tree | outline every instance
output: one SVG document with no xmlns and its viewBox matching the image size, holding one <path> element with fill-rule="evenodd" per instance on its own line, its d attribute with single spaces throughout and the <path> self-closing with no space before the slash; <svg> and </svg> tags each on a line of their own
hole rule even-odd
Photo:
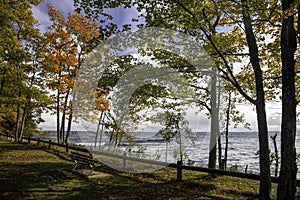
<svg viewBox="0 0 300 200">
<path fill-rule="evenodd" d="M 17 142 L 22 139 L 23 134 L 33 134 L 37 129 L 37 124 L 42 121 L 41 117 L 42 109 L 46 107 L 47 103 L 46 92 L 42 86 L 40 77 L 44 75 L 40 67 L 40 62 L 43 58 L 41 55 L 41 48 L 39 31 L 36 29 L 37 23 L 36 19 L 33 17 L 31 9 L 33 5 L 37 5 L 40 1 L 33 1 L 17 2 L 5 1 L 0 4 L 1 15 L 0 48 L 0 67 L 1 73 L 0 78 L 1 117 L 0 121 L 2 126 L 6 132 L 13 133 Z"/>
<path fill-rule="evenodd" d="M 219 136 L 219 106 L 220 102 L 218 100 L 217 81 L 218 83 L 217 74 L 217 69 L 216 69 L 212 71 L 211 86 L 211 93 L 210 102 L 211 107 L 210 111 L 211 119 L 211 131 L 209 153 L 209 158 L 208 167 L 213 169 L 216 168 L 216 164 L 217 146 L 217 140 Z"/>
<path fill-rule="evenodd" d="M 204 44 L 208 52 L 215 58 L 222 76 L 233 85 L 242 96 L 256 107 L 259 133 L 260 169 L 261 176 L 259 198 L 262 199 L 270 199 L 270 193 L 271 187 L 267 119 L 266 121 L 265 101 L 276 97 L 278 90 L 274 89 L 280 82 L 280 75 L 278 70 L 280 67 L 280 55 L 285 69 L 287 65 L 293 66 L 290 56 L 294 55 L 294 36 L 292 14 L 283 20 L 283 27 L 281 37 L 281 47 L 285 43 L 292 42 L 291 46 L 285 45 L 286 49 L 282 48 L 281 54 L 279 48 L 281 20 L 282 13 L 279 1 L 250 1 L 244 0 L 240 1 L 189 1 L 173 0 L 158 2 L 144 0 L 131 2 L 125 0 L 112 3 L 101 2 L 93 3 L 85 1 L 77 0 L 75 5 L 80 5 L 88 14 L 103 13 L 105 8 L 119 7 L 123 4 L 127 6 L 135 6 L 140 13 L 140 17 L 145 21 L 144 26 L 158 26 L 182 31 L 196 38 Z M 294 122 L 293 119 L 282 126 L 289 126 L 292 130 L 286 129 L 284 131 L 284 136 L 288 136 L 289 140 L 282 142 L 286 145 L 293 149 L 294 142 L 293 138 Z M 237 72 L 233 69 L 233 63 L 238 61 L 235 56 L 247 56 L 250 61 L 249 66 L 241 69 Z M 294 1 L 283 1 L 283 11 L 290 14 L 297 5 L 297 4 L 290 5 Z M 294 111 L 292 110 L 289 118 L 285 108 L 283 120 L 294 118 Z M 295 99 L 284 89 L 283 94 L 284 98 Z M 290 109 L 294 109 L 294 103 L 283 100 L 287 105 L 291 106 Z M 291 81 L 288 77 L 295 76 L 288 73 L 282 78 Z M 290 85 L 287 84 L 291 94 L 295 92 Z M 292 165 L 291 160 L 294 159 L 294 154 L 287 158 L 292 158 L 288 163 Z M 244 53 L 246 48 L 250 52 Z M 291 31 L 290 35 L 285 33 Z M 288 40 L 283 40 L 285 36 Z M 289 130 L 290 134 L 285 132 Z M 292 72 L 294 69 L 289 68 Z M 295 172 L 291 169 L 291 173 Z M 282 70 L 285 72 L 289 70 Z"/>
<path fill-rule="evenodd" d="M 99 41 L 98 25 L 95 21 L 88 19 L 76 12 L 74 15 L 68 14 L 68 20 L 65 20 L 63 14 L 56 10 L 55 10 L 53 6 L 49 5 L 49 12 L 50 18 L 53 24 L 45 34 L 45 37 L 48 42 L 47 44 L 46 59 L 44 63 L 45 66 L 51 74 L 51 78 L 49 82 L 49 88 L 56 91 L 56 95 L 52 95 L 53 100 L 55 103 L 55 108 L 57 127 L 57 138 L 58 142 L 67 143 L 70 133 L 73 116 L 72 102 L 75 95 L 73 91 L 74 83 L 77 72 L 81 65 L 84 56 L 92 50 Z M 65 125 L 67 115 L 69 121 L 67 125 L 67 132 L 65 135 Z"/>
<path fill-rule="evenodd" d="M 252 102 L 254 103 L 256 107 L 258 128 L 259 132 L 259 147 L 260 155 L 259 153 L 260 163 L 260 186 L 259 199 L 270 199 L 271 183 L 269 154 L 268 135 L 267 120 L 265 106 L 265 94 L 263 80 L 262 72 L 260 64 L 259 53 L 257 42 L 253 30 L 251 17 L 249 13 L 249 8 L 246 0 L 242 0 L 243 12 L 243 21 L 244 21 L 246 37 L 249 49 L 250 57 L 250 61 L 252 65 L 255 76 L 256 100 Z"/>
<path fill-rule="evenodd" d="M 20 107 L 21 111 L 20 119 L 19 122 L 19 126 L 17 123 L 17 129 L 16 131 L 19 139 L 22 139 L 26 126 L 31 127 L 29 130 L 33 133 L 35 128 L 37 128 L 36 124 L 44 121 L 41 117 L 42 112 L 46 111 L 48 106 L 51 102 L 47 95 L 48 93 L 46 89 L 43 85 L 45 82 L 44 78 L 46 74 L 42 66 L 43 56 L 42 57 L 43 49 L 43 43 L 41 35 L 38 34 L 31 38 L 29 42 L 23 44 L 28 50 L 30 53 L 30 62 L 26 64 L 27 66 L 25 73 L 27 77 L 23 82 L 23 87 L 22 92 L 24 96 L 24 101 L 22 107 Z"/>
<path fill-rule="evenodd" d="M 297 42 L 296 38 L 297 36 L 296 31 L 294 27 L 294 17 L 295 13 L 294 9 L 299 9 L 298 5 L 294 5 L 295 1 L 291 0 L 282 0 L 283 22 L 282 21 L 281 40 L 280 44 L 281 46 L 282 72 L 282 111 L 281 134 L 281 162 L 279 179 L 277 193 L 277 199 L 295 199 L 296 187 L 296 176 L 297 172 L 296 157 L 295 141 L 296 133 L 296 108 L 297 104 L 296 100 L 295 79 L 295 54 L 297 46 Z"/>
<path fill-rule="evenodd" d="M 95 96 L 95 111 L 94 111 L 96 116 L 99 116 L 98 122 L 95 139 L 95 144 L 94 146 L 96 147 L 99 135 L 100 127 L 101 124 L 102 126 L 102 128 L 99 140 L 99 149 L 101 148 L 102 138 L 104 128 L 105 124 L 105 112 L 109 112 L 110 108 L 110 103 L 108 99 L 107 101 L 107 97 L 109 94 L 110 93 L 106 90 L 102 88 L 97 90 Z M 100 116 L 99 114 L 100 111 Z"/>
<path fill-rule="evenodd" d="M 233 92 L 234 91 L 231 85 L 227 84 L 226 86 L 225 84 L 225 95 L 222 96 L 225 100 L 226 105 L 224 107 L 224 111 L 223 109 L 225 119 L 224 120 L 224 125 L 221 127 L 224 128 L 223 134 L 225 134 L 225 139 L 224 156 L 222 160 L 222 154 L 220 151 L 222 152 L 222 148 L 220 146 L 218 150 L 219 151 L 219 168 L 222 169 L 226 170 L 227 168 L 228 153 L 229 141 L 229 129 L 231 125 L 233 129 L 238 127 L 237 126 L 241 125 L 245 128 L 250 130 L 250 124 L 246 121 L 244 113 L 241 113 L 237 107 L 237 105 L 240 101 L 240 100 L 237 95 L 237 91 Z M 219 143 L 221 143 L 221 137 L 219 137 Z"/>
</svg>

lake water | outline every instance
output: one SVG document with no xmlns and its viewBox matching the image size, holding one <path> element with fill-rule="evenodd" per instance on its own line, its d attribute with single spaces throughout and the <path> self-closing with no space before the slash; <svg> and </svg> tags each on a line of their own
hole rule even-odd
<svg viewBox="0 0 300 200">
<path fill-rule="evenodd" d="M 228 155 L 227 168 L 229 168 L 236 165 L 240 171 L 244 171 L 247 165 L 247 173 L 259 173 L 259 157 L 257 153 L 259 147 L 258 138 L 258 132 L 231 132 L 229 135 Z M 166 144 L 166 141 L 153 133 L 145 133 L 141 136 L 139 136 L 133 146 L 126 142 L 122 142 L 118 149 L 120 151 L 129 151 L 130 155 L 142 158 L 157 160 L 165 162 L 166 161 L 170 163 L 179 160 L 180 151 L 180 147 L 179 143 L 175 141 L 175 139 Z M 182 144 L 182 148 L 183 159 L 185 163 L 193 164 L 195 166 L 207 166 L 208 160 L 209 145 L 210 137 L 208 133 L 196 133 L 192 134 L 194 139 L 193 143 L 189 137 L 181 136 Z M 84 145 L 89 147 L 95 145 L 95 133 L 84 131 L 73 131 L 69 142 L 72 143 Z M 102 147 L 107 149 L 109 146 L 109 138 L 103 133 L 101 144 Z M 296 147 L 300 154 L 300 135 L 298 132 L 296 139 Z M 222 152 L 224 157 L 225 136 L 221 134 Z M 280 155 L 280 135 L 279 132 L 276 139 L 279 153 Z M 274 146 L 270 137 L 269 139 L 269 145 L 271 152 L 274 152 Z M 275 163 L 273 161 L 271 168 L 272 175 L 274 175 L 274 167 Z M 52 132 L 50 138 L 55 139 L 55 133 Z M 268 136 L 273 136 L 277 132 L 270 132 Z M 297 178 L 300 179 L 300 170 L 298 170 Z M 96 144 L 99 148 L 99 139 Z M 298 168 L 300 168 L 300 164 L 298 164 Z"/>
</svg>

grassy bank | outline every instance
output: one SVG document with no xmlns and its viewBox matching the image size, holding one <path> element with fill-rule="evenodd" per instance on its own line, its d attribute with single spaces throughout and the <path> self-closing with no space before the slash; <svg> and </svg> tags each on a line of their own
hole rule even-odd
<svg viewBox="0 0 300 200">
<path fill-rule="evenodd" d="M 0 143 L 0 199 L 257 199 L 259 182 L 250 180 L 220 176 L 212 176 L 205 173 L 201 173 L 188 171 L 183 171 L 184 180 L 180 183 L 176 182 L 176 170 L 166 168 L 147 174 L 131 174 L 118 172 L 103 166 L 98 167 L 98 171 L 105 172 L 105 176 L 86 177 L 72 171 L 74 164 L 70 162 L 68 154 L 55 150 L 49 150 L 46 148 L 33 145 L 22 144 L 18 144 L 2 139 Z M 276 185 L 273 185 L 273 198 L 275 198 L 275 193 Z"/>
</svg>

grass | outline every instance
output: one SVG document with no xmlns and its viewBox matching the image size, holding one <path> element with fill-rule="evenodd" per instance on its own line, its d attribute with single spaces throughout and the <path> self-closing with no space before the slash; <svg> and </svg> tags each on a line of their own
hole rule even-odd
<svg viewBox="0 0 300 200">
<path fill-rule="evenodd" d="M 0 199 L 104 199 L 221 199 L 257 199 L 258 195 L 259 182 L 245 179 L 222 176 L 215 176 L 203 173 L 187 171 L 183 171 L 183 182 L 176 182 L 176 170 L 168 168 L 164 168 L 150 173 L 136 174 L 123 173 L 101 165 L 97 170 L 113 175 L 110 176 L 91 178 L 73 172 L 74 163 L 70 162 L 68 154 L 58 150 L 49 150 L 44 147 L 34 145 L 18 144 L 2 139 L 0 143 Z M 275 198 L 276 184 L 273 185 L 272 198 Z M 298 188 L 298 197 L 300 191 Z"/>
</svg>

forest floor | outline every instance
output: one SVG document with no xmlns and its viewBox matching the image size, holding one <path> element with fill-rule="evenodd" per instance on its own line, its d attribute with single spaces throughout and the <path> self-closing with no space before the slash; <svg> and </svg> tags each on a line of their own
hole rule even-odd
<svg viewBox="0 0 300 200">
<path fill-rule="evenodd" d="M 226 176 L 213 176 L 206 173 L 183 171 L 183 182 L 176 182 L 176 170 L 168 168 L 164 168 L 150 173 L 138 174 L 131 174 L 116 171 L 103 165 L 98 167 L 91 176 L 84 175 L 84 170 L 73 171 L 74 163 L 70 161 L 69 155 L 66 153 L 57 149 L 48 150 L 46 147 L 29 144 L 18 144 L 0 137 L 0 199 L 81 199 L 257 199 L 259 186 L 259 182 L 240 178 L 234 178 Z M 275 199 L 276 184 L 273 184 L 272 194 L 272 198 Z M 300 197 L 300 187 L 296 196 Z"/>
</svg>

